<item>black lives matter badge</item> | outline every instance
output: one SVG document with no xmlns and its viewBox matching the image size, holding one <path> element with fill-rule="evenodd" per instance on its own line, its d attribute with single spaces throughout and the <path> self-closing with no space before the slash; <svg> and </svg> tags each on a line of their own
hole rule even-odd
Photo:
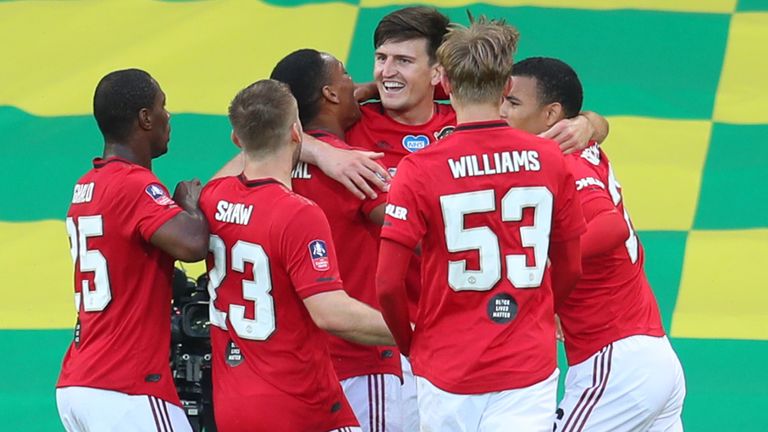
<svg viewBox="0 0 768 432">
<path fill-rule="evenodd" d="M 233 342 L 235 341 L 230 340 L 226 347 L 225 358 L 226 363 L 230 366 L 233 367 L 239 366 L 243 362 L 244 358 L 243 354 L 238 346 Z"/>
<path fill-rule="evenodd" d="M 494 322 L 500 324 L 506 324 L 514 320 L 518 312 L 518 305 L 514 298 L 509 293 L 499 293 L 490 298 L 487 308 L 487 314 L 489 319 Z"/>
</svg>

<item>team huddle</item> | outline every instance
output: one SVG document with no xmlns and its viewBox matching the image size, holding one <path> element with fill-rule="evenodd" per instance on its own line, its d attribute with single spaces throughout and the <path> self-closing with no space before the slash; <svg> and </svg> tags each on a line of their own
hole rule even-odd
<svg viewBox="0 0 768 432">
<path fill-rule="evenodd" d="M 243 88 L 228 106 L 232 142 L 242 150 L 203 186 L 196 180 L 179 183 L 172 196 L 151 171 L 151 160 L 167 152 L 171 129 L 163 91 L 148 73 L 135 69 L 111 72 L 99 82 L 94 97 L 94 115 L 105 140 L 104 153 L 77 183 L 66 221 L 75 272 L 75 302 L 78 312 L 74 339 L 65 356 L 56 392 L 59 414 L 67 431 L 190 431 L 169 367 L 171 285 L 174 261 L 207 261 L 215 418 L 218 431 L 365 432 L 535 431 L 681 431 L 685 382 L 682 367 L 664 332 L 656 302 L 644 270 L 644 252 L 623 202 L 621 186 L 601 145 L 609 129 L 600 115 L 582 110 L 582 86 L 574 69 L 558 59 L 534 57 L 513 64 L 519 33 L 503 20 L 473 19 L 468 27 L 452 24 L 435 8 L 409 7 L 385 15 L 374 32 L 374 84 L 356 87 L 338 58 L 312 49 L 297 50 L 279 61 L 269 77 Z M 557 404 L 557 337 L 564 339 L 568 365 L 564 398 Z"/>
</svg>

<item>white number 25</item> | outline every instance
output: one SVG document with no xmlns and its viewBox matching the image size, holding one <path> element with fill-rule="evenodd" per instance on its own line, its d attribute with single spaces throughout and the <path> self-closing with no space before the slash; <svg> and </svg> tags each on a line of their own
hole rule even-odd
<svg viewBox="0 0 768 432">
<path fill-rule="evenodd" d="M 101 214 L 91 216 L 82 216 L 77 218 L 77 222 L 71 217 L 66 218 L 66 227 L 70 242 L 70 252 L 74 264 L 79 266 L 79 273 L 94 272 L 94 286 L 92 290 L 89 281 L 84 278 L 81 283 L 81 293 L 75 293 L 75 304 L 78 312 L 82 301 L 84 311 L 95 312 L 104 310 L 111 301 L 111 290 L 106 258 L 97 250 L 87 250 L 87 239 L 91 237 L 99 237 L 103 235 L 103 223 Z"/>
</svg>

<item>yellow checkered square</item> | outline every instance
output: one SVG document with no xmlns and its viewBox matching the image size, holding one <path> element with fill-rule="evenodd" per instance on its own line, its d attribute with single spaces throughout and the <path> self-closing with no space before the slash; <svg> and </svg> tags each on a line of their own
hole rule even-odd
<svg viewBox="0 0 768 432">
<path fill-rule="evenodd" d="M 13 328 L 18 329 L 73 328 L 76 320 L 73 283 L 73 264 L 68 252 L 69 246 L 64 221 L 43 221 L 41 222 L 17 223 L 0 222 L 0 236 L 3 240 L 3 246 L 0 250 L 0 262 L 14 264 L 8 266 L 3 275 L 6 288 L 3 292 L 3 300 L 0 304 L 1 329 Z"/>
<path fill-rule="evenodd" d="M 768 266 L 764 264 L 768 253 L 768 229 L 735 231 L 693 231 L 689 233 L 678 299 L 672 322 L 671 335 L 676 337 L 768 340 L 768 321 L 765 314 L 765 306 L 768 302 L 768 293 L 766 289 L 768 278 Z"/>
<path fill-rule="evenodd" d="M 714 111 L 714 120 L 722 122 L 746 124 L 768 123 L 768 53 L 768 13 L 737 13 L 732 16 L 726 54 Z"/>
<path fill-rule="evenodd" d="M 711 132 L 711 123 L 707 121 L 678 121 L 632 117 L 610 117 L 610 134 L 604 146 L 619 182 L 623 187 L 623 194 L 634 225 L 639 230 L 687 230 L 691 228 L 695 213 L 701 178 Z"/>
<path fill-rule="evenodd" d="M 111 70 L 132 67 L 145 69 L 156 78 L 166 92 L 169 111 L 211 114 L 224 114 L 229 103 L 238 90 L 259 79 L 268 77 L 276 62 L 291 51 L 308 46 L 334 54 L 343 60 L 349 51 L 359 8 L 346 4 L 323 4 L 292 8 L 279 7 L 256 1 L 198 2 L 166 2 L 151 0 L 135 0 L 131 2 L 60 2 L 54 7 L 46 2 L 0 2 L 0 50 L 0 58 L 11 59 L 0 70 L 0 82 L 13 84 L 0 87 L 0 105 L 10 105 L 38 115 L 86 114 L 91 112 L 91 98 L 98 79 Z M 18 40 L 25 43 L 5 43 Z"/>
</svg>

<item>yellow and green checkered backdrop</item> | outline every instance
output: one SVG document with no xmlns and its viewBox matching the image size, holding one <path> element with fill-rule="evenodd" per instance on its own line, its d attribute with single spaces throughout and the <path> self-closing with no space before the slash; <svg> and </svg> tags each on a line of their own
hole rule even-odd
<svg viewBox="0 0 768 432">
<path fill-rule="evenodd" d="M 574 66 L 585 83 L 585 107 L 606 115 L 612 129 L 606 145 L 648 255 L 647 268 L 669 332 L 686 370 L 688 389 L 684 419 L 690 431 L 768 430 L 763 419 L 768 401 L 768 312 L 768 192 L 768 0 L 494 0 L 479 5 L 460 0 L 433 1 L 455 21 L 466 22 L 465 10 L 509 19 L 523 33 L 518 58 L 536 55 L 560 57 Z M 59 431 L 53 388 L 74 321 L 71 269 L 64 219 L 73 184 L 103 147 L 90 111 L 93 88 L 102 75 L 117 68 L 141 67 L 155 76 L 168 94 L 168 107 L 174 114 L 170 153 L 155 163 L 155 170 L 168 186 L 194 175 L 205 180 L 233 154 L 225 112 L 228 101 L 242 87 L 267 75 L 277 60 L 295 48 L 311 47 L 333 53 L 345 62 L 357 81 L 371 80 L 373 28 L 381 16 L 407 3 L 402 0 L 302 0 L 240 1 L 71 0 L 65 1 L 0 1 L 0 184 L 4 193 L 0 210 L 0 260 L 3 292 L 0 315 L 0 430 Z M 189 270 L 198 275 L 200 265 Z"/>
</svg>

